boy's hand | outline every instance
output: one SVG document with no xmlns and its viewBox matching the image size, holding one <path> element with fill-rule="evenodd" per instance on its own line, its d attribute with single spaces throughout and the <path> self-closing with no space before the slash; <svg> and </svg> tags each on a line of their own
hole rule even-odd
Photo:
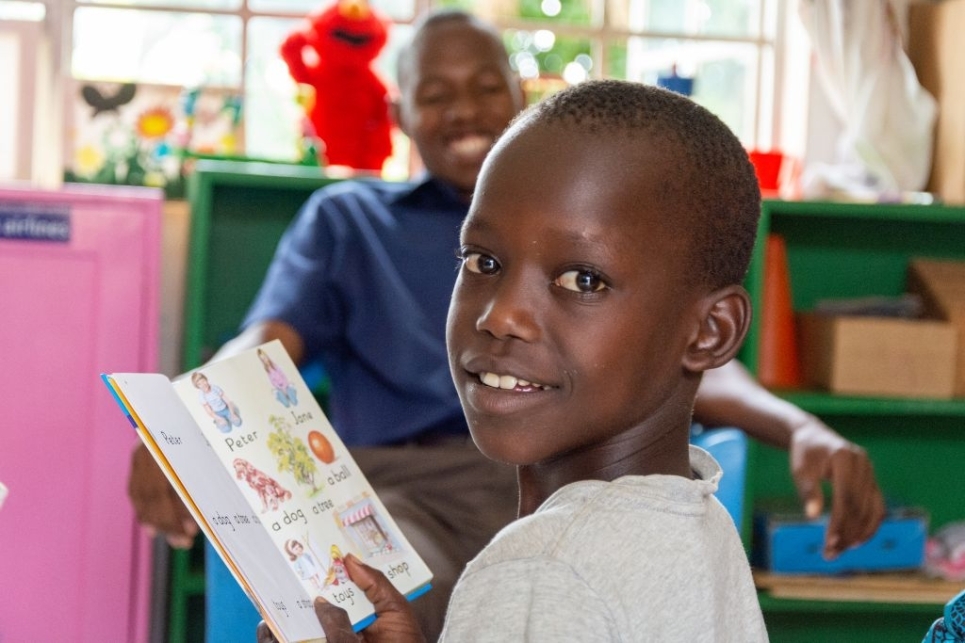
<svg viewBox="0 0 965 643">
<path fill-rule="evenodd" d="M 377 617 L 373 623 L 360 633 L 355 633 L 345 610 L 327 602 L 321 598 L 315 598 L 314 608 L 319 621 L 323 628 L 328 643 L 425 643 L 425 639 L 408 602 L 381 572 L 363 563 L 350 554 L 345 557 L 346 567 L 351 579 L 374 605 Z M 257 627 L 257 643 L 278 643 L 263 621 Z"/>
<path fill-rule="evenodd" d="M 169 545 L 175 548 L 190 549 L 199 530 L 197 525 L 171 485 L 144 445 L 139 443 L 133 452 L 128 482 L 128 494 L 136 513 L 138 521 L 145 526 L 152 536 L 159 532 L 164 534 Z"/>
<path fill-rule="evenodd" d="M 875 478 L 872 464 L 864 449 L 848 441 L 825 425 L 813 415 L 807 423 L 795 429 L 792 435 L 789 450 L 792 475 L 807 516 L 816 519 L 825 507 L 821 484 L 822 480 L 830 481 L 832 488 L 831 508 L 823 554 L 826 559 L 833 559 L 850 547 L 863 543 L 876 532 L 885 514 L 884 500 Z"/>
</svg>

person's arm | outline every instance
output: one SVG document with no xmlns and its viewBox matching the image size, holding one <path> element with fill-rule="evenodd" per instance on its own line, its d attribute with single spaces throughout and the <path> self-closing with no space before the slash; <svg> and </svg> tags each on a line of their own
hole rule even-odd
<svg viewBox="0 0 965 643">
<path fill-rule="evenodd" d="M 174 489 L 143 444 L 139 443 L 133 452 L 128 481 L 128 495 L 134 508 L 138 521 L 154 535 L 159 533 L 164 535 L 171 546 L 177 548 L 190 548 L 199 529 Z M 300 363 L 304 353 L 304 344 L 298 333 L 290 325 L 277 321 L 268 321 L 254 324 L 219 349 L 212 361 L 238 353 L 278 338 L 296 364 Z"/>
<path fill-rule="evenodd" d="M 825 557 L 833 558 L 848 548 L 862 543 L 875 533 L 885 514 L 884 501 L 876 480 L 872 464 L 864 449 L 842 437 L 815 416 L 769 392 L 736 360 L 726 365 L 705 373 L 700 386 L 694 411 L 694 420 L 708 426 L 736 426 L 763 443 L 789 451 L 791 473 L 807 516 L 815 518 L 823 511 L 824 503 L 821 482 L 826 479 L 832 483 L 831 509 L 824 550 Z"/>
</svg>

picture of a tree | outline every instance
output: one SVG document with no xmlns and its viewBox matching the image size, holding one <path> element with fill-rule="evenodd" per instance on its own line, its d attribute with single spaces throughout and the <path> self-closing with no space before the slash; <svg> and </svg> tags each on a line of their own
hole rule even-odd
<svg viewBox="0 0 965 643">
<path fill-rule="evenodd" d="M 299 485 L 311 487 L 310 496 L 321 490 L 320 486 L 316 485 L 315 478 L 317 467 L 304 441 L 293 434 L 291 426 L 284 416 L 271 415 L 268 422 L 276 429 L 269 434 L 267 444 L 269 449 L 275 457 L 279 471 L 291 473 Z"/>
</svg>

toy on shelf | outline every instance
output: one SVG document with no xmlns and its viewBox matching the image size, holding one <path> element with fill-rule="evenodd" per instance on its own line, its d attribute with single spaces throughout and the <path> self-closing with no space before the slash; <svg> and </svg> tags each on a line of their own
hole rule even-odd
<svg viewBox="0 0 965 643">
<path fill-rule="evenodd" d="M 387 20 L 375 11 L 363 0 L 340 0 L 317 13 L 309 15 L 308 25 L 290 34 L 282 44 L 280 52 L 295 82 L 311 86 L 315 91 L 308 113 L 315 134 L 324 144 L 324 156 L 326 164 L 346 166 L 357 169 L 380 171 L 385 160 L 391 153 L 391 123 L 389 115 L 386 86 L 370 66 L 387 41 Z"/>
</svg>

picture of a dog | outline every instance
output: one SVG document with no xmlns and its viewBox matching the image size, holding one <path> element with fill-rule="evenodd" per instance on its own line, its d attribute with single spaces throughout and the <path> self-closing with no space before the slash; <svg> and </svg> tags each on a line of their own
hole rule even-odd
<svg viewBox="0 0 965 643">
<path fill-rule="evenodd" d="M 236 458 L 233 463 L 237 479 L 244 479 L 247 483 L 257 494 L 262 503 L 262 513 L 268 512 L 269 508 L 273 511 L 278 509 L 280 503 L 292 497 L 291 492 L 285 489 L 276 481 L 242 458 Z"/>
</svg>

